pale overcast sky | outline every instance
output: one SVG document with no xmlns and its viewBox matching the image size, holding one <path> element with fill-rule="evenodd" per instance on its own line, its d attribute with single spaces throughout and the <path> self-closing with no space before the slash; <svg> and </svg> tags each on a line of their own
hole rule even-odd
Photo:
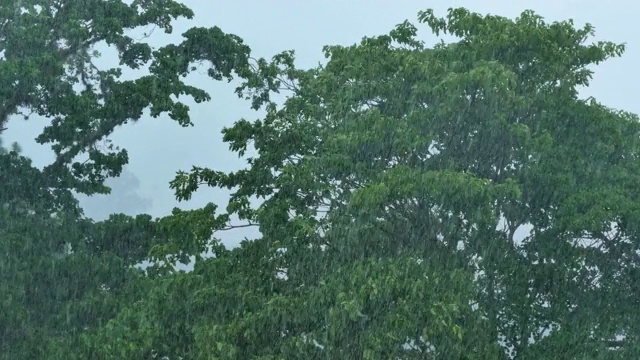
<svg viewBox="0 0 640 360">
<path fill-rule="evenodd" d="M 191 0 L 183 2 L 194 10 L 196 19 L 177 21 L 173 35 L 165 35 L 156 29 L 149 40 L 155 47 L 171 41 L 180 42 L 182 32 L 193 26 L 213 27 L 218 26 L 225 32 L 238 35 L 252 48 L 254 57 L 269 57 L 282 50 L 295 49 L 299 66 L 310 67 L 323 60 L 321 46 L 332 44 L 351 45 L 365 36 L 385 34 L 397 24 L 407 19 L 417 25 L 416 16 L 418 11 L 433 7 L 437 15 L 444 16 L 447 8 L 462 6 L 481 13 L 490 13 L 514 18 L 526 9 L 532 9 L 549 21 L 571 18 L 579 25 L 589 22 L 596 27 L 596 39 L 627 43 L 627 51 L 623 57 L 598 66 L 592 85 L 583 95 L 593 96 L 612 107 L 640 114 L 640 107 L 635 86 L 640 83 L 638 68 L 640 61 L 640 31 L 635 22 L 640 11 L 640 2 L 629 0 L 540 0 L 536 1 L 480 0 L 434 0 L 430 1 L 408 0 L 316 0 L 296 1 L 292 0 L 212 1 Z M 227 192 L 210 190 L 198 192 L 196 198 L 186 203 L 177 203 L 168 185 L 177 170 L 189 170 L 192 165 L 205 166 L 227 171 L 241 168 L 245 164 L 231 153 L 221 139 L 220 130 L 243 116 L 251 120 L 259 115 L 249 109 L 249 104 L 235 97 L 233 84 L 216 83 L 204 75 L 193 74 L 189 79 L 190 83 L 203 87 L 212 95 L 213 101 L 203 104 L 189 103 L 195 127 L 183 128 L 165 116 L 157 119 L 148 117 L 135 124 L 130 124 L 117 129 L 112 138 L 116 144 L 128 149 L 130 157 L 129 171 L 139 179 L 138 196 L 152 199 L 146 211 L 154 216 L 161 216 L 170 212 L 173 207 L 190 208 L 198 207 L 212 201 L 225 207 Z M 52 154 L 48 146 L 37 145 L 34 139 L 46 123 L 45 119 L 33 118 L 26 122 L 16 117 L 9 124 L 9 129 L 3 133 L 6 143 L 18 141 L 38 166 L 51 162 Z M 127 209 L 126 201 L 95 201 L 92 208 L 113 207 L 110 212 L 136 212 L 140 209 Z M 99 63 L 110 67 L 117 66 L 116 58 L 106 51 Z M 223 239 L 230 245 L 252 233 L 229 234 Z M 125 186 L 115 187 L 113 197 L 126 197 Z M 420 26 L 424 40 L 433 39 L 426 26 Z"/>
</svg>

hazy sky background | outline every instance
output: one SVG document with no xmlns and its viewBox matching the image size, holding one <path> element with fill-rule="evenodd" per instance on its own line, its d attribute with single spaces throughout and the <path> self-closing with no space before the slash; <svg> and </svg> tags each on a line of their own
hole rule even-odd
<svg viewBox="0 0 640 360">
<path fill-rule="evenodd" d="M 609 106 L 640 114 L 639 96 L 636 87 L 640 82 L 638 67 L 640 63 L 640 31 L 636 23 L 640 2 L 628 0 L 605 1 L 585 0 L 492 1 L 486 0 L 435 0 L 429 1 L 407 0 L 353 0 L 297 1 L 291 0 L 213 1 L 189 0 L 183 2 L 195 11 L 195 19 L 176 22 L 173 35 L 166 35 L 156 28 L 149 41 L 154 46 L 181 41 L 181 33 L 194 26 L 210 27 L 218 26 L 225 32 L 238 35 L 252 48 L 253 56 L 269 58 L 280 51 L 291 49 L 296 51 L 299 66 L 312 67 L 323 61 L 322 46 L 335 44 L 350 45 L 360 41 L 362 37 L 384 34 L 406 19 L 419 26 L 421 38 L 429 42 L 435 40 L 426 27 L 416 22 L 417 12 L 432 7 L 438 16 L 445 16 L 447 8 L 462 6 L 484 14 L 489 13 L 515 18 L 525 9 L 532 9 L 549 21 L 573 18 L 579 27 L 588 22 L 596 27 L 596 39 L 627 43 L 626 55 L 598 66 L 591 87 L 582 93 L 586 96 L 592 96 Z M 178 203 L 168 185 L 178 170 L 188 170 L 194 165 L 229 171 L 244 167 L 245 163 L 230 152 L 221 138 L 220 129 L 243 117 L 252 120 L 261 115 L 249 109 L 249 103 L 239 99 L 233 92 L 235 85 L 216 82 L 207 77 L 204 71 L 190 75 L 188 82 L 211 92 L 212 102 L 201 104 L 188 102 L 195 127 L 183 128 L 165 116 L 156 119 L 146 116 L 140 122 L 119 127 L 112 136 L 114 143 L 129 150 L 130 162 L 124 177 L 111 182 L 114 188 L 112 194 L 83 201 L 87 214 L 95 218 L 104 218 L 108 213 L 121 212 L 132 214 L 145 212 L 155 216 L 167 215 L 175 206 L 186 209 L 199 207 L 211 201 L 225 208 L 228 192 L 219 190 L 202 190 L 190 202 Z M 48 120 L 35 117 L 26 122 L 15 116 L 8 124 L 9 129 L 3 133 L 6 145 L 17 140 L 38 167 L 50 163 L 53 157 L 48 145 L 40 146 L 34 140 Z M 225 243 L 232 246 L 245 236 L 254 237 L 255 231 L 220 234 Z M 107 50 L 98 63 L 105 67 L 118 66 L 116 57 Z M 141 73 L 125 72 L 125 77 L 137 76 Z"/>
</svg>

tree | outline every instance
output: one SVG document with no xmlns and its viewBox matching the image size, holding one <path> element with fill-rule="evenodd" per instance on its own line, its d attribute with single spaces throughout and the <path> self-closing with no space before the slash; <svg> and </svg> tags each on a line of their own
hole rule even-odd
<svg viewBox="0 0 640 360">
<path fill-rule="evenodd" d="M 142 40 L 137 40 L 127 35 L 129 31 L 147 26 L 171 32 L 173 19 L 194 17 L 192 11 L 178 2 L 170 0 L 98 1 L 74 1 L 24 0 L 2 2 L 0 10 L 0 132 L 9 127 L 12 116 L 36 114 L 52 119 L 35 141 L 50 144 L 57 158 L 41 170 L 34 167 L 29 159 L 21 155 L 18 148 L 0 150 L 0 299 L 0 359 L 67 358 L 96 331 L 104 326 L 127 305 L 141 299 L 151 278 L 171 271 L 171 264 L 204 252 L 216 222 L 210 215 L 212 207 L 190 212 L 176 209 L 172 215 L 155 220 L 145 214 L 136 217 L 116 216 L 97 224 L 85 218 L 73 195 L 73 191 L 86 195 L 109 192 L 105 179 L 119 175 L 127 161 L 127 151 L 116 146 L 101 147 L 97 144 L 108 137 L 117 127 L 130 121 L 138 121 L 147 109 L 154 118 L 166 113 L 183 126 L 191 125 L 188 106 L 175 99 L 182 95 L 192 96 L 197 103 L 211 99 L 204 90 L 185 84 L 182 79 L 200 63 L 208 67 L 208 75 L 214 80 L 249 77 L 249 48 L 237 36 L 226 34 L 218 28 L 193 28 L 184 33 L 182 42 L 154 49 Z M 103 42 L 117 51 L 120 64 L 113 68 L 99 68 L 94 61 L 99 55 L 94 47 Z M 119 80 L 123 67 L 137 69 L 147 66 L 150 74 L 131 80 Z M 136 267 L 145 259 L 156 263 L 145 272 Z"/>
<path fill-rule="evenodd" d="M 75 246 L 88 256 L 106 255 L 121 262 L 132 280 L 99 296 L 89 292 L 82 302 L 109 299 L 111 306 L 89 326 L 63 327 L 68 332 L 29 338 L 40 339 L 51 358 L 286 359 L 420 359 L 427 358 L 500 359 L 578 358 L 583 359 L 638 358 L 638 313 L 638 199 L 640 123 L 638 117 L 578 96 L 577 88 L 589 85 L 590 66 L 622 53 L 623 46 L 608 42 L 586 43 L 594 33 L 590 24 L 578 30 L 570 21 L 548 24 L 529 10 L 515 20 L 452 9 L 444 19 L 427 10 L 417 17 L 435 33 L 452 33 L 459 41 L 427 47 L 417 39 L 417 27 L 405 21 L 386 35 L 368 38 L 353 46 L 325 46 L 327 64 L 310 70 L 295 69 L 292 51 L 244 68 L 246 80 L 237 93 L 248 94 L 254 108 L 265 107 L 265 117 L 253 122 L 242 120 L 224 131 L 224 140 L 242 156 L 250 145 L 257 149 L 248 169 L 229 173 L 198 167 L 179 173 L 171 184 L 179 199 L 187 199 L 203 184 L 234 189 L 225 213 L 211 205 L 193 212 L 178 211 L 165 218 L 114 216 L 100 225 L 89 223 Z M 259 227 L 262 237 L 230 251 L 221 247 L 211 233 L 240 225 L 228 224 L 233 215 Z M 213 245 L 213 258 L 198 258 L 191 273 L 171 271 L 173 262 Z M 147 254 L 162 261 L 145 275 L 130 266 Z M 530 223 L 531 235 L 519 242 L 513 238 L 517 227 Z M 269 100 L 272 93 L 283 90 L 290 94 L 281 107 Z M 27 349 L 23 342 L 15 341 L 10 349 Z M 250 204 L 253 197 L 264 200 L 258 207 Z M 64 232 L 81 225 L 65 225 Z"/>
<path fill-rule="evenodd" d="M 154 49 L 142 40 L 138 41 L 127 35 L 128 31 L 145 27 L 157 27 L 168 33 L 172 32 L 171 20 L 179 18 L 193 18 L 193 12 L 183 4 L 172 0 L 152 1 L 135 0 L 129 3 L 117 0 L 65 1 L 26 0 L 5 3 L 0 8 L 2 34 L 0 42 L 3 57 L 0 66 L 0 96 L 3 100 L 0 109 L 0 128 L 4 128 L 12 114 L 35 114 L 53 119 L 36 140 L 42 144 L 51 143 L 57 159 L 45 168 L 43 175 L 50 187 L 67 187 L 88 195 L 108 191 L 103 185 L 104 178 L 118 175 L 127 160 L 127 151 L 112 145 L 102 149 L 96 144 L 124 123 L 140 120 L 146 108 L 154 118 L 166 113 L 182 126 L 192 125 L 188 113 L 190 107 L 174 99 L 182 95 L 191 96 L 197 102 L 209 101 L 210 95 L 203 90 L 186 84 L 181 80 L 199 64 L 209 63 L 208 75 L 215 80 L 231 79 L 234 72 L 241 76 L 248 74 L 250 49 L 237 36 L 226 34 L 218 28 L 192 28 L 183 34 L 184 42 Z M 118 67 L 102 70 L 92 61 L 101 55 L 94 48 L 98 43 L 105 43 L 117 51 L 120 62 Z M 150 74 L 133 80 L 119 81 L 123 66 L 133 69 L 148 66 Z M 88 161 L 77 161 L 80 155 L 88 156 Z"/>
<path fill-rule="evenodd" d="M 19 154 L 18 146 L 14 143 L 14 150 L 0 149 L 0 182 L 4 188 L 0 195 L 0 267 L 0 292 L 2 300 L 0 307 L 0 359 L 31 358 L 61 359 L 72 358 L 92 358 L 92 353 L 81 353 L 81 349 L 100 345 L 92 342 L 92 334 L 103 328 L 130 304 L 141 301 L 149 294 L 154 278 L 171 273 L 176 262 L 188 262 L 190 256 L 203 253 L 212 230 L 219 226 L 211 215 L 214 209 L 213 205 L 195 211 L 181 211 L 176 208 L 171 215 L 155 220 L 147 215 L 130 216 L 112 215 L 106 220 L 97 223 L 84 217 L 77 201 L 69 189 L 49 190 L 43 183 L 42 171 L 32 166 L 30 160 Z M 139 266 L 145 259 L 153 262 L 143 271 Z"/>
<path fill-rule="evenodd" d="M 499 358 L 495 348 L 509 358 L 534 359 L 549 357 L 596 359 L 638 357 L 638 226 L 638 153 L 640 124 L 636 115 L 608 108 L 593 99 L 580 99 L 578 89 L 589 85 L 592 65 L 622 54 L 624 46 L 608 42 L 586 43 L 593 34 L 591 25 L 576 29 L 571 21 L 548 23 L 529 10 L 515 20 L 452 9 L 444 19 L 428 11 L 421 12 L 418 19 L 436 33 L 452 33 L 459 41 L 428 48 L 416 38 L 417 27 L 405 21 L 386 35 L 364 39 L 359 45 L 325 47 L 328 64 L 309 70 L 295 69 L 290 51 L 260 64 L 259 73 L 277 76 L 271 83 L 291 91 L 283 107 L 262 99 L 268 115 L 255 122 L 241 120 L 224 131 L 224 138 L 241 156 L 251 144 L 259 154 L 249 159 L 250 169 L 229 173 L 196 167 L 190 173 L 180 172 L 172 184 L 178 198 L 187 199 L 200 184 L 237 189 L 231 197 L 228 212 L 259 226 L 262 236 L 253 247 L 266 251 L 259 261 L 248 255 L 236 265 L 270 273 L 269 279 L 261 278 L 261 285 L 225 302 L 228 284 L 212 281 L 211 310 L 204 323 L 217 326 L 205 343 L 217 358 L 422 358 L 426 356 L 456 358 Z M 413 297 L 410 289 L 440 289 L 433 278 L 448 284 L 437 299 Z M 521 242 L 514 241 L 515 229 L 528 223 L 534 230 Z M 234 308 L 232 324 L 215 316 L 226 307 Z M 418 349 L 399 354 L 399 348 L 414 338 Z M 431 313 L 420 311 L 441 303 L 455 307 Z M 284 285 L 273 278 L 277 269 L 287 269 Z M 462 329 L 462 339 L 449 338 L 447 330 Z M 251 196 L 265 199 L 257 209 L 248 204 Z M 316 341 L 324 350 L 312 350 L 306 341 Z M 230 261 L 224 258 L 206 260 L 206 264 Z M 417 259 L 424 260 L 425 269 L 411 264 Z M 439 326 L 438 316 L 450 319 Z M 244 311 L 235 310 L 240 299 Z M 384 322 L 386 315 L 398 321 Z"/>
<path fill-rule="evenodd" d="M 100 197 L 94 196 L 78 196 L 81 205 L 86 215 L 96 220 L 104 220 L 114 213 L 125 213 L 131 215 L 146 213 L 151 209 L 153 201 L 151 198 L 139 195 L 140 182 L 137 176 L 126 168 L 123 168 L 121 174 L 116 178 L 107 179 L 105 183 L 110 189 L 110 196 L 104 196 Z"/>
</svg>

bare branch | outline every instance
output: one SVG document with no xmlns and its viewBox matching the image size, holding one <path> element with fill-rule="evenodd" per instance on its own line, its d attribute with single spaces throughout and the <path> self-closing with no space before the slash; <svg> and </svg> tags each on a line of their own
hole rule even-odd
<svg viewBox="0 0 640 360">
<path fill-rule="evenodd" d="M 250 223 L 238 225 L 230 225 L 224 228 L 222 228 L 215 231 L 226 231 L 241 228 L 245 228 L 255 226 L 259 226 L 259 224 L 248 222 Z"/>
</svg>

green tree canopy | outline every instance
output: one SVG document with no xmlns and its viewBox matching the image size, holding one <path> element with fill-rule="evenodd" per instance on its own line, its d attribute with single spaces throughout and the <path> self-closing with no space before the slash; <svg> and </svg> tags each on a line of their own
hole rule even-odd
<svg viewBox="0 0 640 360">
<path fill-rule="evenodd" d="M 192 28 L 183 34 L 183 42 L 155 48 L 128 35 L 134 30 L 157 28 L 171 34 L 173 19 L 193 17 L 192 10 L 173 0 L 85 1 L 20 0 L 0 3 L 0 133 L 10 127 L 15 115 L 36 114 L 52 120 L 35 140 L 41 144 L 50 144 L 56 159 L 42 169 L 35 168 L 16 146 L 0 151 L 0 303 L 0 359 L 66 359 L 79 353 L 87 335 L 104 326 L 126 306 L 142 298 L 150 278 L 172 271 L 173 263 L 204 252 L 216 222 L 210 215 L 212 207 L 194 211 L 175 210 L 172 215 L 154 220 L 145 214 L 136 217 L 116 216 L 97 224 L 85 219 L 73 195 L 73 191 L 89 195 L 109 192 L 103 181 L 108 177 L 118 176 L 128 159 L 126 150 L 113 146 L 102 148 L 97 144 L 109 136 L 117 127 L 131 121 L 138 121 L 147 109 L 154 118 L 166 114 L 183 126 L 191 125 L 188 106 L 176 99 L 181 95 L 191 96 L 197 102 L 208 101 L 211 96 L 201 89 L 185 84 L 183 80 L 198 65 L 207 67 L 212 80 L 232 79 L 234 75 L 249 78 L 249 48 L 237 36 L 226 34 L 219 28 Z M 95 64 L 96 46 L 105 44 L 118 52 L 119 65 L 112 68 L 101 68 Z M 147 66 L 150 73 L 131 80 L 120 80 L 124 68 L 135 69 Z M 135 266 L 150 258 L 156 264 L 145 273 Z"/>
<path fill-rule="evenodd" d="M 88 194 L 108 191 L 102 184 L 106 176 L 118 176 L 127 159 L 126 150 L 111 146 L 102 150 L 95 144 L 109 135 L 119 126 L 131 121 L 138 121 L 147 108 L 153 118 L 166 114 L 183 126 L 191 125 L 188 106 L 175 99 L 181 95 L 191 96 L 196 102 L 209 101 L 210 95 L 204 90 L 185 84 L 182 79 L 199 64 L 208 64 L 208 74 L 213 80 L 231 79 L 234 72 L 242 76 L 248 76 L 250 49 L 237 36 L 226 34 L 217 27 L 209 28 L 194 27 L 182 34 L 184 40 L 178 44 L 171 44 L 155 49 L 142 40 L 137 40 L 128 35 L 133 30 L 155 27 L 169 33 L 173 32 L 172 21 L 179 18 L 192 18 L 194 14 L 189 8 L 177 1 L 118 0 L 60 1 L 38 0 L 23 0 L 3 3 L 0 7 L 0 17 L 2 21 L 0 77 L 0 128 L 6 128 L 10 115 L 34 113 L 52 120 L 36 140 L 42 144 L 50 143 L 57 159 L 44 169 L 43 176 L 48 186 L 69 188 Z M 96 45 L 105 44 L 118 53 L 119 67 L 99 68 L 94 62 L 100 55 L 95 49 Z M 123 68 L 136 69 L 147 66 L 150 74 L 131 80 L 120 80 Z M 87 161 L 77 161 L 79 155 L 89 156 Z"/>
<path fill-rule="evenodd" d="M 623 53 L 624 46 L 608 42 L 588 43 L 593 27 L 576 28 L 571 21 L 548 23 L 529 10 L 514 20 L 453 9 L 442 19 L 427 11 L 421 12 L 418 19 L 436 34 L 449 33 L 459 40 L 428 47 L 417 38 L 417 27 L 406 21 L 386 35 L 367 38 L 355 46 L 326 46 L 327 65 L 306 71 L 293 68 L 292 53 L 284 53 L 261 66 L 262 74 L 278 74 L 278 85 L 291 91 L 283 107 L 266 101 L 267 116 L 255 122 L 242 120 L 224 131 L 224 139 L 242 155 L 252 145 L 259 155 L 249 159 L 250 169 L 229 173 L 196 167 L 190 173 L 180 172 L 172 184 L 179 198 L 189 198 L 199 183 L 235 189 L 227 210 L 260 226 L 266 249 L 287 249 L 278 259 L 278 266 L 287 270 L 287 294 L 299 294 L 310 288 L 341 304 L 352 304 L 356 318 L 345 312 L 337 316 L 328 305 L 305 327 L 287 326 L 283 339 L 312 339 L 324 346 L 323 355 L 332 358 L 496 358 L 495 345 L 517 359 L 562 358 L 630 358 L 638 355 L 638 238 L 638 152 L 640 124 L 636 115 L 610 109 L 591 98 L 579 98 L 578 90 L 589 85 L 591 66 Z M 220 358 L 247 358 L 259 353 L 238 353 L 235 347 L 274 345 L 273 338 L 260 345 L 256 330 L 221 344 Z M 462 340 L 452 341 L 425 309 L 444 301 L 458 310 L 435 313 L 453 320 L 444 327 L 462 330 Z M 433 300 L 411 296 L 411 288 L 433 289 L 441 297 Z M 458 297 L 450 298 L 429 280 L 439 276 Z M 429 268 L 413 268 L 404 276 L 392 277 L 406 269 L 414 258 L 423 259 Z M 401 322 L 400 301 L 414 313 L 410 324 Z M 519 242 L 514 237 L 517 228 L 530 225 L 531 233 Z M 398 352 L 410 339 L 417 342 L 416 350 Z M 265 200 L 257 209 L 249 206 L 252 195 Z M 348 286 L 333 279 L 345 273 L 353 282 Z M 308 291 L 306 317 L 316 309 Z M 293 298 L 279 290 L 271 299 Z M 467 281 L 452 275 L 461 272 L 474 278 Z M 377 298 L 375 288 L 385 288 L 386 296 Z M 388 315 L 398 320 L 392 325 L 382 320 Z M 298 352 L 298 358 L 313 357 L 311 352 Z M 285 301 L 283 311 L 296 308 Z M 252 312 L 267 311 L 266 303 Z M 458 284 L 467 284 L 471 290 L 461 290 Z M 385 332 L 396 338 L 376 337 Z M 296 358 L 285 353 L 277 358 Z"/>
<path fill-rule="evenodd" d="M 255 148 L 247 169 L 229 173 L 196 166 L 189 172 L 180 171 L 171 185 L 178 199 L 188 199 L 202 185 L 233 190 L 225 212 L 212 205 L 190 212 L 177 210 L 163 219 L 118 215 L 96 225 L 73 213 L 75 203 L 63 195 L 85 183 L 68 175 L 56 193 L 47 184 L 35 186 L 43 191 L 12 191 L 10 196 L 23 196 L 29 208 L 64 200 L 70 215 L 46 220 L 46 225 L 58 229 L 77 252 L 44 268 L 34 262 L 58 257 L 52 249 L 34 255 L 19 245 L 26 238 L 44 250 L 43 236 L 28 232 L 30 218 L 9 213 L 21 229 L 7 231 L 2 245 L 33 262 L 0 285 L 20 296 L 22 276 L 52 283 L 58 270 L 68 278 L 86 273 L 72 297 L 46 293 L 32 298 L 42 302 L 30 308 L 27 296 L 7 302 L 8 322 L 26 333 L 1 344 L 17 355 L 43 354 L 56 359 L 328 359 L 530 359 L 553 358 L 582 359 L 637 358 L 640 353 L 638 257 L 640 204 L 638 155 L 640 127 L 639 117 L 578 96 L 578 90 L 589 85 L 592 65 L 622 54 L 624 46 L 608 42 L 589 43 L 593 27 L 576 28 L 571 21 L 548 23 L 529 10 L 514 20 L 496 16 L 485 16 L 460 8 L 439 19 L 430 11 L 420 12 L 417 19 L 435 34 L 452 33 L 458 40 L 429 47 L 417 37 L 417 27 L 405 21 L 386 35 L 366 38 L 352 46 L 326 46 L 327 64 L 308 70 L 295 68 L 293 52 L 284 52 L 253 67 L 245 63 L 246 49 L 236 37 L 226 37 L 231 52 L 191 50 L 212 43 L 195 37 L 191 47 L 168 46 L 154 53 L 150 72 L 161 78 L 162 97 L 151 96 L 153 86 L 127 83 L 132 108 L 106 108 L 108 101 L 89 104 L 92 119 L 104 114 L 131 114 L 139 95 L 147 106 L 186 115 L 186 107 L 162 103 L 175 91 L 199 95 L 186 87 L 173 87 L 187 60 L 214 53 L 228 60 L 212 64 L 229 64 L 246 79 L 237 92 L 251 99 L 253 108 L 263 107 L 267 114 L 253 122 L 242 119 L 223 131 L 224 139 L 240 156 Z M 261 237 L 229 251 L 211 233 L 229 228 L 232 216 L 260 227 Z M 9 157 L 14 179 L 49 179 L 50 166 L 40 173 L 14 151 Z M 212 246 L 214 257 L 197 259 L 192 272 L 174 272 L 171 264 Z M 77 110 L 69 110 L 58 135 L 83 126 Z M 190 14 L 186 8 L 167 1 L 134 3 L 176 11 L 176 16 Z M 147 258 L 162 261 L 145 273 L 132 266 Z M 40 318 L 24 322 L 27 311 L 45 318 L 48 325 L 35 334 Z M 32 102 L 52 112 L 57 100 L 44 97 Z M 283 105 L 271 101 L 270 96 L 284 90 L 288 96 Z M 524 239 L 514 239 L 517 229 L 528 224 L 532 229 Z M 47 291 L 76 288 L 61 281 Z M 158 23 L 166 25 L 158 11 L 147 10 Z M 24 180 L 12 180 L 16 188 L 31 189 Z M 79 176 L 103 166 L 97 165 L 70 174 Z M 58 265 L 65 261 L 86 264 L 76 267 Z M 203 29 L 186 34 L 212 34 Z M 21 264 L 10 259 L 11 270 Z M 89 183 L 100 184 L 97 174 Z"/>
</svg>

